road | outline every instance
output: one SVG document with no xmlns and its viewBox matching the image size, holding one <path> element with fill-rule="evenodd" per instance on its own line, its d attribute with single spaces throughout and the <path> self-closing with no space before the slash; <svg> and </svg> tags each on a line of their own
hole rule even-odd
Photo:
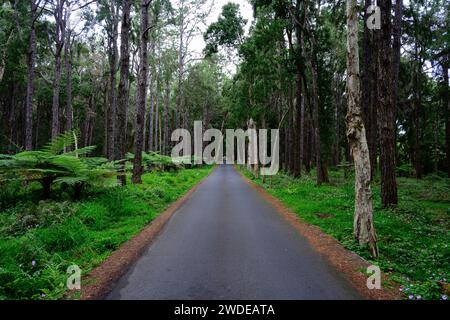
<svg viewBox="0 0 450 320">
<path fill-rule="evenodd" d="M 162 233 L 122 278 L 106 299 L 119 300 L 158 300 L 162 299 L 185 300 L 250 300 L 337 299 L 341 300 L 354 299 L 361 299 L 353 287 L 318 254 L 312 249 L 308 243 L 276 210 L 242 179 L 232 166 L 221 166 L 205 180 L 194 194 L 174 215 Z"/>
</svg>

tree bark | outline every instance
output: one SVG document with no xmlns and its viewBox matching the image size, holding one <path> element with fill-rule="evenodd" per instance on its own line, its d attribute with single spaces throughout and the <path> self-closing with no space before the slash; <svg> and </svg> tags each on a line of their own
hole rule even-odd
<svg viewBox="0 0 450 320">
<path fill-rule="evenodd" d="M 66 42 L 65 49 L 65 62 L 67 83 L 66 86 L 66 122 L 65 131 L 71 131 L 73 127 L 73 116 L 72 93 L 72 76 L 73 54 L 71 46 L 71 32 L 69 29 Z"/>
<path fill-rule="evenodd" d="M 170 83 L 169 79 L 165 79 L 164 102 L 164 116 L 163 135 L 162 155 L 167 155 L 167 151 L 169 144 L 169 118 L 170 96 Z"/>
<path fill-rule="evenodd" d="M 446 143 L 447 170 L 448 176 L 450 179 L 450 95 L 449 78 L 448 74 L 449 68 L 449 62 L 450 58 L 448 54 L 444 61 L 442 67 L 444 83 L 444 93 L 443 106 L 445 119 Z"/>
<path fill-rule="evenodd" d="M 117 87 L 116 89 L 117 82 L 116 77 L 118 54 L 117 42 L 118 36 L 119 14 L 119 4 L 111 3 L 110 15 L 111 13 L 111 24 L 108 36 L 109 38 L 108 43 L 109 47 L 108 49 L 109 53 L 110 73 L 110 97 L 108 115 L 108 129 L 107 152 L 107 156 L 110 161 L 114 160 L 116 155 L 116 141 L 117 105 Z"/>
<path fill-rule="evenodd" d="M 133 173 L 132 182 L 135 184 L 141 184 L 143 171 L 142 160 L 142 156 L 143 148 L 146 104 L 146 95 L 148 80 L 148 52 L 149 30 L 149 7 L 152 1 L 153 0 L 141 0 L 140 10 L 141 12 L 140 35 L 141 38 L 140 43 L 140 60 L 138 76 L 137 100 L 136 121 L 135 152 Z"/>
<path fill-rule="evenodd" d="M 121 39 L 120 52 L 121 61 L 120 66 L 120 78 L 118 90 L 117 119 L 117 137 L 116 139 L 118 155 L 118 159 L 123 160 L 125 159 L 127 150 L 127 114 L 129 102 L 129 89 L 130 59 L 129 36 L 131 25 L 131 19 L 130 15 L 131 7 L 131 0 L 123 0 L 122 5 Z M 122 164 L 119 180 L 122 185 L 126 185 L 125 164 Z"/>
<path fill-rule="evenodd" d="M 318 81 L 317 66 L 315 59 L 315 57 L 311 57 L 310 61 L 310 65 L 312 76 L 312 100 L 313 112 L 314 134 L 315 154 L 316 158 L 317 178 L 317 185 L 319 186 L 323 183 L 328 181 L 328 176 L 327 171 L 322 162 L 320 130 L 319 113 Z"/>
<path fill-rule="evenodd" d="M 354 234 L 360 245 L 369 245 L 373 256 L 378 257 L 377 239 L 373 223 L 373 204 L 372 200 L 370 159 L 364 124 L 361 114 L 360 97 L 361 97 L 360 86 L 359 56 L 358 37 L 358 9 L 356 0 L 347 0 L 347 23 L 348 27 L 347 46 L 347 74 L 348 107 L 347 122 L 348 128 L 347 135 L 355 165 L 355 204 L 354 227 Z"/>
<path fill-rule="evenodd" d="M 60 106 L 61 73 L 61 59 L 62 51 L 64 47 L 65 43 L 66 21 L 66 17 L 67 11 L 65 10 L 66 0 L 57 0 L 55 10 L 53 13 L 55 19 L 56 25 L 56 29 L 54 41 L 55 41 L 55 49 L 53 52 L 55 58 L 54 77 L 53 85 L 52 118 L 52 126 L 51 135 L 52 139 L 56 138 L 59 134 L 60 126 L 60 114 L 59 110 Z"/>
<path fill-rule="evenodd" d="M 185 6 L 185 0 L 181 0 L 180 7 L 180 17 L 179 34 L 178 71 L 178 84 L 177 105 L 177 109 L 175 115 L 175 125 L 178 129 L 180 125 L 184 126 L 183 115 L 184 111 L 183 82 L 185 63 L 185 55 L 184 51 L 185 43 L 184 44 L 185 38 L 185 18 L 184 14 Z"/>
<path fill-rule="evenodd" d="M 395 108 L 393 104 L 393 96 L 392 92 L 393 88 L 392 61 L 393 54 L 392 47 L 392 37 L 391 18 L 392 0 L 382 1 L 379 4 L 381 12 L 381 30 L 378 31 L 378 47 L 377 51 L 378 71 L 378 99 L 379 105 L 378 118 L 380 141 L 381 187 L 381 193 L 382 203 L 384 207 L 396 206 L 398 202 L 396 175 L 396 155 L 395 136 L 396 132 L 394 127 L 395 121 Z"/>
<path fill-rule="evenodd" d="M 376 108 L 375 104 L 376 84 L 375 78 L 376 74 L 375 58 L 373 53 L 375 44 L 373 31 L 368 29 L 367 25 L 364 23 L 364 35 L 363 42 L 364 60 L 362 78 L 362 114 L 366 130 L 366 133 L 369 150 L 371 167 L 371 178 L 373 179 L 377 166 L 377 143 L 376 139 L 377 135 L 377 129 Z M 369 17 L 367 11 L 372 2 L 371 0 L 365 0 L 365 22 Z"/>
<path fill-rule="evenodd" d="M 30 152 L 33 148 L 33 108 L 34 86 L 35 65 L 36 57 L 36 17 L 38 8 L 36 0 L 32 0 L 30 4 L 31 4 L 30 31 L 29 43 L 29 47 L 27 55 L 27 91 L 26 95 L 25 116 L 25 149 Z"/>
</svg>

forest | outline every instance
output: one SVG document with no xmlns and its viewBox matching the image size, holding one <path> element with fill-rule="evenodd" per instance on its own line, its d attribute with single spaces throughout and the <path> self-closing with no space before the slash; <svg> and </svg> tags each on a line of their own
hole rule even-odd
<svg viewBox="0 0 450 320">
<path fill-rule="evenodd" d="M 445 0 L 255 0 L 231 2 L 208 0 L 0 0 L 0 299 L 59 299 L 68 297 L 64 286 L 67 266 L 75 262 L 88 273 L 215 168 L 206 165 L 196 167 L 171 160 L 172 132 L 180 128 L 193 132 L 195 121 L 203 121 L 204 130 L 235 128 L 280 129 L 280 175 L 268 178 L 258 176 L 258 165 L 237 170 L 286 204 L 302 218 L 337 239 L 346 248 L 379 265 L 399 287 L 403 298 L 413 300 L 427 299 L 446 300 L 449 293 L 450 138 L 449 41 L 450 3 Z M 249 6 L 251 18 L 244 14 Z"/>
</svg>

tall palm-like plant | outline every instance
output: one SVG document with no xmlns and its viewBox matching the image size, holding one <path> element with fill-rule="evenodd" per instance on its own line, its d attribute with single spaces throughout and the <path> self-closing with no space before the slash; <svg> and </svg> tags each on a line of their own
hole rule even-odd
<svg viewBox="0 0 450 320">
<path fill-rule="evenodd" d="M 92 146 L 78 149 L 78 141 L 76 132 L 67 132 L 55 138 L 40 151 L 27 151 L 19 153 L 15 155 L 0 155 L 0 179 L 4 180 L 13 179 L 19 179 L 28 182 L 36 181 L 42 185 L 43 197 L 47 199 L 50 195 L 52 185 L 65 185 L 73 187 L 75 198 L 79 198 L 81 194 L 82 190 L 85 186 L 93 186 L 104 187 L 117 185 L 117 180 L 115 179 L 117 172 L 115 164 L 103 158 L 90 158 L 86 156 L 96 149 Z M 65 151 L 69 149 L 74 151 Z"/>
</svg>

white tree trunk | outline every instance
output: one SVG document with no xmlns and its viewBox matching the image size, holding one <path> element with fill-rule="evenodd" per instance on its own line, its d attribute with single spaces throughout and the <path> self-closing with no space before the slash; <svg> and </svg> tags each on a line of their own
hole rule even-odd
<svg viewBox="0 0 450 320">
<path fill-rule="evenodd" d="M 355 189 L 356 193 L 355 198 L 354 235 L 361 245 L 369 245 L 374 257 L 378 256 L 377 240 L 373 222 L 373 205 L 371 185 L 371 173 L 369 151 L 367 142 L 365 129 L 361 114 L 361 102 L 358 39 L 358 13 L 357 0 L 347 0 L 347 22 L 348 26 L 347 49 L 347 70 L 348 74 L 347 83 L 348 98 L 347 131 L 347 135 L 355 165 Z"/>
</svg>

